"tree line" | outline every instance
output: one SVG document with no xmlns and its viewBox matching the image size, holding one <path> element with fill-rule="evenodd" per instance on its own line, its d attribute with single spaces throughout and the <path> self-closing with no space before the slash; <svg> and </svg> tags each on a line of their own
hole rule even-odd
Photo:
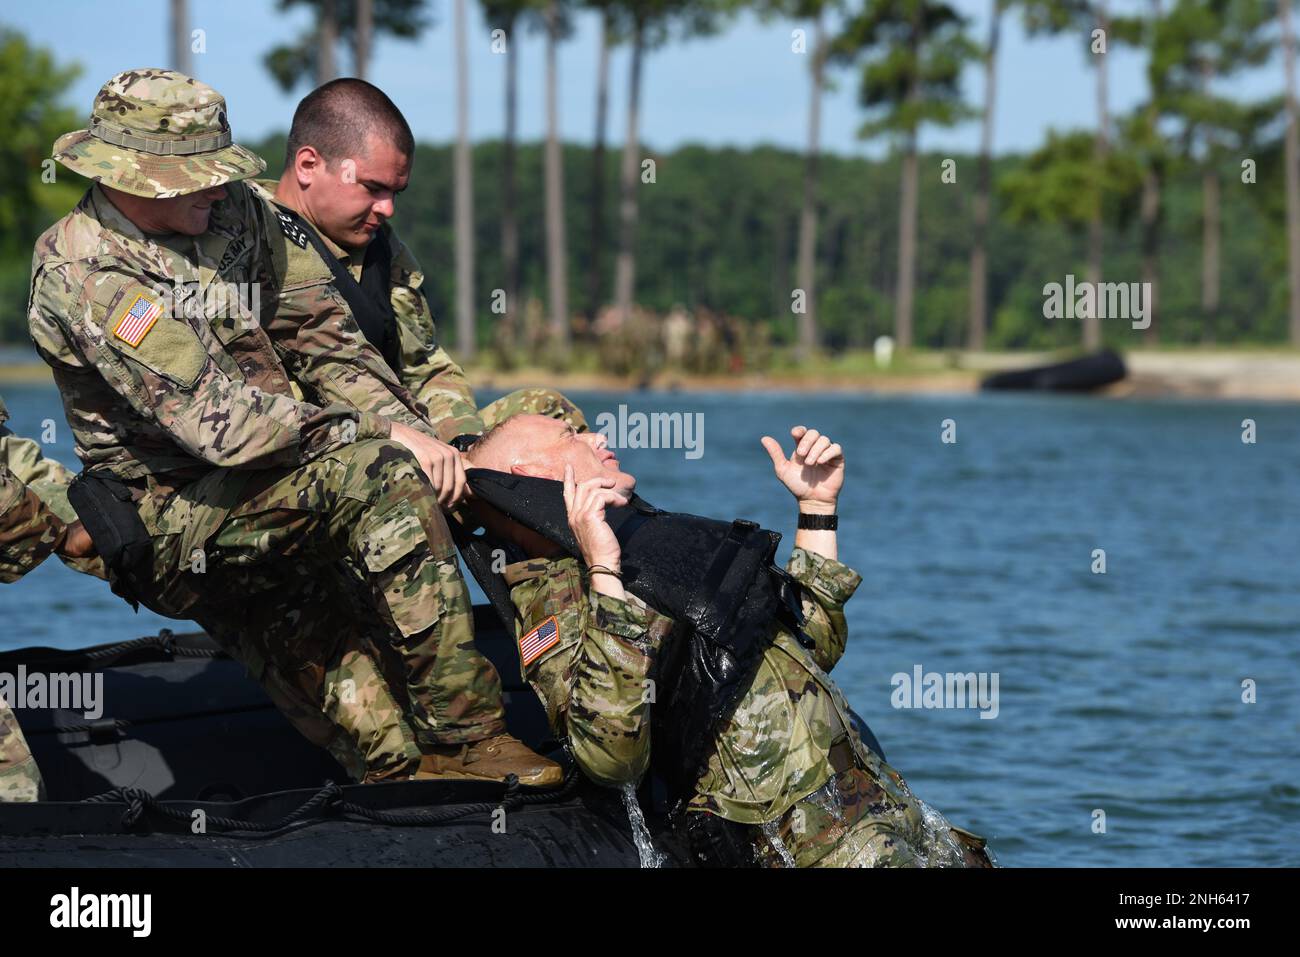
<svg viewBox="0 0 1300 957">
<path fill-rule="evenodd" d="M 468 31 L 465 0 L 455 0 L 452 36 L 458 80 L 458 138 L 449 147 L 420 146 L 412 185 L 400 204 L 399 225 L 429 274 L 430 293 L 466 359 L 480 341 L 510 341 L 529 298 L 545 301 L 551 338 L 563 352 L 577 316 L 591 320 L 606 302 L 625 318 L 635 302 L 660 312 L 679 302 L 761 322 L 799 354 L 858 345 L 889 332 L 901 346 L 982 348 L 1137 342 L 1124 324 L 1044 320 L 1042 287 L 1071 273 L 1089 281 L 1148 282 L 1156 305 L 1144 342 L 1300 342 L 1300 199 L 1289 0 L 1155 0 L 1117 12 L 1104 0 L 991 0 L 989 34 L 977 43 L 965 18 L 949 4 L 927 0 L 665 0 L 577 3 L 572 0 L 484 0 L 485 17 L 507 78 L 503 137 L 471 148 L 468 133 Z M 642 142 L 638 129 L 641 77 L 654 48 L 676 39 L 719 31 L 743 9 L 791 22 L 791 52 L 808 55 L 808 136 L 805 150 L 683 148 L 663 154 Z M 1031 153 L 994 156 L 992 95 L 977 105 L 964 100 L 959 78 L 969 66 L 982 67 L 987 92 L 996 89 L 1000 32 L 1010 16 L 1020 17 L 1029 35 L 1075 35 L 1096 71 L 1097 123 L 1092 130 L 1051 130 Z M 433 24 L 433 9 L 422 0 L 277 0 L 278 8 L 312 7 L 312 27 L 264 55 L 269 74 L 286 90 L 307 89 L 341 72 L 341 51 L 350 50 L 351 75 L 366 75 L 376 34 L 416 39 Z M 602 17 L 593 148 L 560 143 L 556 110 L 558 48 L 571 34 L 573 14 L 589 7 Z M 863 139 L 885 138 L 892 148 L 882 161 L 824 155 L 819 146 L 821 98 L 833 75 L 857 77 Z M 538 145 L 518 143 L 516 42 L 539 30 L 546 45 L 547 137 Z M 1122 46 L 1146 50 L 1148 90 L 1136 108 L 1118 116 L 1109 108 L 1107 55 Z M 630 46 L 627 123 L 617 171 L 607 141 L 609 48 Z M 1225 86 L 1245 71 L 1272 62 L 1280 47 L 1287 80 L 1278 95 L 1251 103 L 1225 95 Z M 921 153 L 920 129 L 981 120 L 981 147 L 976 155 Z M 0 335 L 13 339 L 18 272 L 7 267 L 13 244 L 0 249 Z M 171 0 L 174 57 L 183 69 L 188 20 L 185 0 Z M 57 115 L 57 93 L 35 92 L 45 116 Z M 3 49 L 19 44 L 27 52 L 0 64 L 43 55 L 8 33 Z M 40 75 L 56 88 L 62 75 L 50 61 Z M 278 170 L 282 153 L 264 143 L 271 170 Z"/>
</svg>

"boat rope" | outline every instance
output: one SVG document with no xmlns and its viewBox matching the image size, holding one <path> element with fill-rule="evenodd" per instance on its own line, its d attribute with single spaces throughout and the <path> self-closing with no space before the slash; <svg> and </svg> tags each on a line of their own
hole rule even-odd
<svg viewBox="0 0 1300 957">
<path fill-rule="evenodd" d="M 576 768 L 570 770 L 561 787 L 535 793 L 523 793 L 516 776 L 510 774 L 506 779 L 503 796 L 500 801 L 462 804 L 430 810 L 383 811 L 344 800 L 342 787 L 335 782 L 328 782 L 299 807 L 275 822 L 260 823 L 232 817 L 210 815 L 205 817 L 205 827 L 224 832 L 246 832 L 267 837 L 300 823 L 310 824 L 338 818 L 343 815 L 395 827 L 437 826 L 475 815 L 491 814 L 499 808 L 509 811 L 525 806 L 562 802 L 577 791 L 579 776 Z M 190 826 L 193 820 L 193 810 L 166 805 L 148 791 L 140 788 L 119 787 L 87 799 L 80 803 L 92 804 L 119 803 L 127 805 L 120 821 L 124 830 L 129 831 L 149 815 Z"/>
</svg>

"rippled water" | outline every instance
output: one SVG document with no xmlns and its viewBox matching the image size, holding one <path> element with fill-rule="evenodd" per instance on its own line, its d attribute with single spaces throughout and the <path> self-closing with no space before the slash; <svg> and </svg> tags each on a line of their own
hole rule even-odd
<svg viewBox="0 0 1300 957">
<path fill-rule="evenodd" d="M 703 456 L 688 460 L 683 449 L 629 449 L 619 454 L 647 499 L 661 507 L 762 522 L 793 539 L 794 509 L 757 440 L 764 431 L 786 436 L 790 424 L 815 425 L 846 445 L 850 473 L 841 506 L 841 556 L 866 579 L 849 606 L 850 646 L 833 674 L 915 792 L 953 823 L 988 837 L 1003 865 L 1300 865 L 1300 406 L 1263 403 L 1127 402 L 1035 396 L 871 397 L 785 395 L 576 394 L 590 418 L 626 402 L 629 410 L 703 413 Z M 0 644 L 73 646 L 145 634 L 169 623 L 145 613 L 135 615 L 101 585 L 50 562 L 19 585 L 0 588 Z M 998 673 L 999 715 L 987 721 L 974 709 L 895 709 L 891 675 L 923 671 Z M 34 435 L 48 416 L 61 425 L 54 456 L 75 465 L 56 392 L 48 385 L 4 388 L 16 429 Z M 1258 443 L 1242 444 L 1242 419 L 1256 420 Z M 939 441 L 944 418 L 956 421 L 957 443 Z M 1092 574 L 1093 551 L 1105 549 L 1107 574 Z M 1246 678 L 1257 684 L 1257 703 L 1241 702 Z M 1093 833 L 1096 810 L 1105 812 L 1106 833 Z"/>
</svg>

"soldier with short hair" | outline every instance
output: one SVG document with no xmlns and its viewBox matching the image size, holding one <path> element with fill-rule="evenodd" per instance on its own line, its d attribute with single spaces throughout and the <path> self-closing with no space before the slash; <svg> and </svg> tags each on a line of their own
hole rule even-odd
<svg viewBox="0 0 1300 957">
<path fill-rule="evenodd" d="M 381 415 L 392 396 L 405 396 L 402 421 L 448 442 L 466 441 L 513 414 L 538 413 L 560 419 L 584 431 L 587 426 L 580 410 L 560 393 L 548 388 L 521 389 L 478 409 L 468 377 L 439 342 L 421 268 L 390 222 L 397 194 L 407 186 L 414 157 L 414 138 L 402 113 L 382 91 L 365 81 L 344 77 L 325 84 L 304 98 L 295 111 L 287 142 L 285 167 L 279 180 L 251 181 L 252 190 L 265 201 L 277 302 L 264 327 L 281 358 L 303 388 L 307 400 L 323 406 L 335 401 Z M 282 628 L 281 601 L 257 608 L 257 618 L 230 639 L 242 643 L 245 656 L 259 662 L 263 684 L 303 733 L 313 740 L 330 741 L 332 732 L 309 702 L 322 694 L 339 695 L 318 685 L 331 682 L 320 668 L 304 669 L 300 660 L 281 661 L 269 636 Z M 360 635 L 346 672 L 352 682 L 385 701 L 397 693 L 383 679 L 393 671 L 385 661 L 383 644 Z M 350 627 L 365 629 L 364 619 L 353 615 Z"/>
<path fill-rule="evenodd" d="M 405 740 L 379 708 L 336 708 L 328 695 L 313 703 L 334 722 L 368 781 L 407 776 L 423 768 L 439 776 L 558 784 L 561 770 L 506 734 L 499 676 L 473 644 L 469 599 L 442 511 L 464 491 L 458 456 L 417 427 L 368 411 L 338 402 L 322 406 L 294 398 L 289 369 L 265 332 L 264 321 L 275 306 L 263 208 L 241 181 L 265 169 L 258 157 L 232 143 L 224 99 L 216 90 L 172 70 L 143 69 L 119 73 L 97 94 L 88 129 L 67 134 L 55 144 L 55 159 L 95 181 L 76 208 L 37 240 L 28 322 L 37 350 L 53 370 L 85 469 L 87 495 L 101 486 L 111 498 L 102 500 L 132 546 L 105 558 L 115 590 L 171 618 L 192 618 L 216 635 L 242 631 L 253 608 L 292 595 L 291 616 L 274 637 L 276 655 L 345 682 L 348 633 L 339 633 L 337 615 L 353 601 L 381 630 L 400 667 L 399 705 L 426 731 L 428 743 Z M 362 370 L 366 360 L 340 341 L 339 361 Z M 401 393 L 390 391 L 392 405 L 407 405 Z M 127 520 L 114 505 L 129 504 Z"/>
</svg>

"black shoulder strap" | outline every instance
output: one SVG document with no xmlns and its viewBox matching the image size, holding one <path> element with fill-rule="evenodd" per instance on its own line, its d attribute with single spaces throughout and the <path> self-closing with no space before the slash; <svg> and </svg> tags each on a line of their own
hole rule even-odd
<svg viewBox="0 0 1300 957">
<path fill-rule="evenodd" d="M 316 229 L 295 211 L 273 204 L 277 219 L 286 237 L 301 248 L 311 245 L 325 262 L 334 278 L 336 287 L 347 303 L 355 320 L 368 341 L 378 350 L 395 373 L 400 374 L 400 357 L 396 324 L 389 293 L 392 252 L 383 230 L 378 231 L 367 248 L 360 284 L 326 245 Z"/>
</svg>

